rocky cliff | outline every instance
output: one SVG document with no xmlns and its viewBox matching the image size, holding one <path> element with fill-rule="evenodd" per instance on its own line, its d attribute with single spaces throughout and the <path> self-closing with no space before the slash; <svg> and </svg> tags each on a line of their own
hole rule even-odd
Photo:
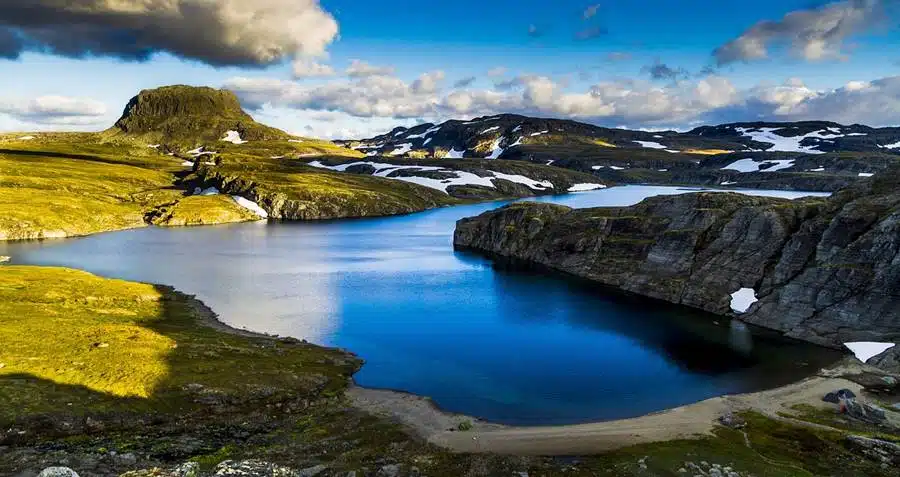
<svg viewBox="0 0 900 477">
<path fill-rule="evenodd" d="M 758 301 L 740 316 L 742 320 L 781 331 L 787 335 L 835 348 L 844 342 L 864 340 L 891 341 L 900 338 L 900 183 L 896 169 L 891 173 L 840 192 L 828 199 L 783 200 L 724 193 L 701 193 L 652 198 L 632 207 L 575 210 L 548 204 L 516 204 L 458 222 L 454 240 L 454 246 L 538 264 L 623 290 L 720 314 L 731 314 L 731 294 L 744 288 L 753 289 Z"/>
</svg>

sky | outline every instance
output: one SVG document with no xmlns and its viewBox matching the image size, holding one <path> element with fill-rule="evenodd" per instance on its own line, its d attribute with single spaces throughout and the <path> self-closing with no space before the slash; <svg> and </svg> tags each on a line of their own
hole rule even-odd
<svg viewBox="0 0 900 477">
<path fill-rule="evenodd" d="M 170 84 L 204 85 L 233 90 L 255 119 L 299 135 L 332 138 L 370 137 L 398 126 L 505 113 L 574 119 L 604 126 L 643 129 L 688 129 L 703 124 L 745 121 L 828 120 L 877 126 L 900 125 L 900 0 L 764 0 L 733 2 L 705 0 L 558 1 L 512 0 L 433 2 L 394 0 L 71 0 L 61 7 L 56 0 L 2 0 L 0 8 L 0 131 L 101 130 L 115 122 L 127 101 L 141 90 Z"/>
</svg>

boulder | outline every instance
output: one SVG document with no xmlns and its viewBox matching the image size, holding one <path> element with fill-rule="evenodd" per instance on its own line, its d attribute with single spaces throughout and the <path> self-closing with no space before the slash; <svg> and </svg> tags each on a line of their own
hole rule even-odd
<svg viewBox="0 0 900 477">
<path fill-rule="evenodd" d="M 219 477 L 298 477 L 299 473 L 293 469 L 268 462 L 257 460 L 246 460 L 240 461 L 228 460 L 220 463 L 215 469 L 214 476 Z"/>
<path fill-rule="evenodd" d="M 886 424 L 887 420 L 885 410 L 873 405 L 851 398 L 841 400 L 842 411 L 851 417 L 858 420 L 872 424 L 881 425 Z"/>
<path fill-rule="evenodd" d="M 73 470 L 67 467 L 50 467 L 41 471 L 38 475 L 38 477 L 79 477 L 79 475 Z"/>
<path fill-rule="evenodd" d="M 838 404 L 841 400 L 852 399 L 856 398 L 856 396 L 851 390 L 847 389 L 841 389 L 836 391 L 828 393 L 821 399 L 826 402 Z"/>
<path fill-rule="evenodd" d="M 864 455 L 869 458 L 881 462 L 883 466 L 896 468 L 900 467 L 900 445 L 891 442 L 860 436 L 847 436 L 847 441 L 850 446 L 855 448 Z"/>
</svg>

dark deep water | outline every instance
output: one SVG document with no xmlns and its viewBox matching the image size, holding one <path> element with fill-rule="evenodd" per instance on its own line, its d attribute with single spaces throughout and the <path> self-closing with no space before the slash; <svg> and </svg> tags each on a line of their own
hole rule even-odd
<svg viewBox="0 0 900 477">
<path fill-rule="evenodd" d="M 166 284 L 196 295 L 233 326 L 294 337 L 351 350 L 368 362 L 355 378 L 360 385 L 402 390 L 432 397 L 442 408 L 509 424 L 560 424 L 631 417 L 720 395 L 765 389 L 803 378 L 839 356 L 834 352 L 779 338 L 721 318 L 642 299 L 608 293 L 584 283 L 539 272 L 498 267 L 482 257 L 453 251 L 451 243 L 455 220 L 497 207 L 498 203 L 447 208 L 401 217 L 309 223 L 253 223 L 212 227 L 167 229 L 149 228 L 59 241 L 1 244 L 0 254 L 13 256 L 13 263 L 68 266 L 111 277 Z M 541 199 L 573 206 L 628 205 L 654 194 L 683 192 L 673 187 L 632 186 Z"/>
</svg>

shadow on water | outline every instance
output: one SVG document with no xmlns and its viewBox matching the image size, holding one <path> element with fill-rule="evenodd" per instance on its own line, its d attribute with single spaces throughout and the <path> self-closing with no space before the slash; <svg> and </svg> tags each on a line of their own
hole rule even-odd
<svg viewBox="0 0 900 477">
<path fill-rule="evenodd" d="M 456 255 L 461 261 L 474 264 L 490 263 L 495 272 L 494 277 L 496 287 L 500 290 L 499 297 L 523 297 L 549 279 L 557 281 L 559 287 L 568 292 L 549 297 L 550 307 L 554 297 L 570 300 L 563 306 L 588 312 L 568 314 L 565 319 L 575 327 L 598 330 L 631 338 L 664 357 L 672 364 L 687 372 L 715 377 L 739 372 L 750 379 L 743 387 L 747 390 L 758 390 L 789 383 L 807 376 L 820 368 L 834 363 L 844 356 L 840 352 L 786 337 L 775 331 L 747 324 L 739 320 L 627 292 L 531 263 L 505 257 L 493 256 L 489 258 L 472 251 L 456 250 Z M 511 315 L 522 317 L 536 316 L 529 309 L 521 309 Z M 509 301 L 503 305 L 512 309 L 533 304 Z"/>
</svg>

